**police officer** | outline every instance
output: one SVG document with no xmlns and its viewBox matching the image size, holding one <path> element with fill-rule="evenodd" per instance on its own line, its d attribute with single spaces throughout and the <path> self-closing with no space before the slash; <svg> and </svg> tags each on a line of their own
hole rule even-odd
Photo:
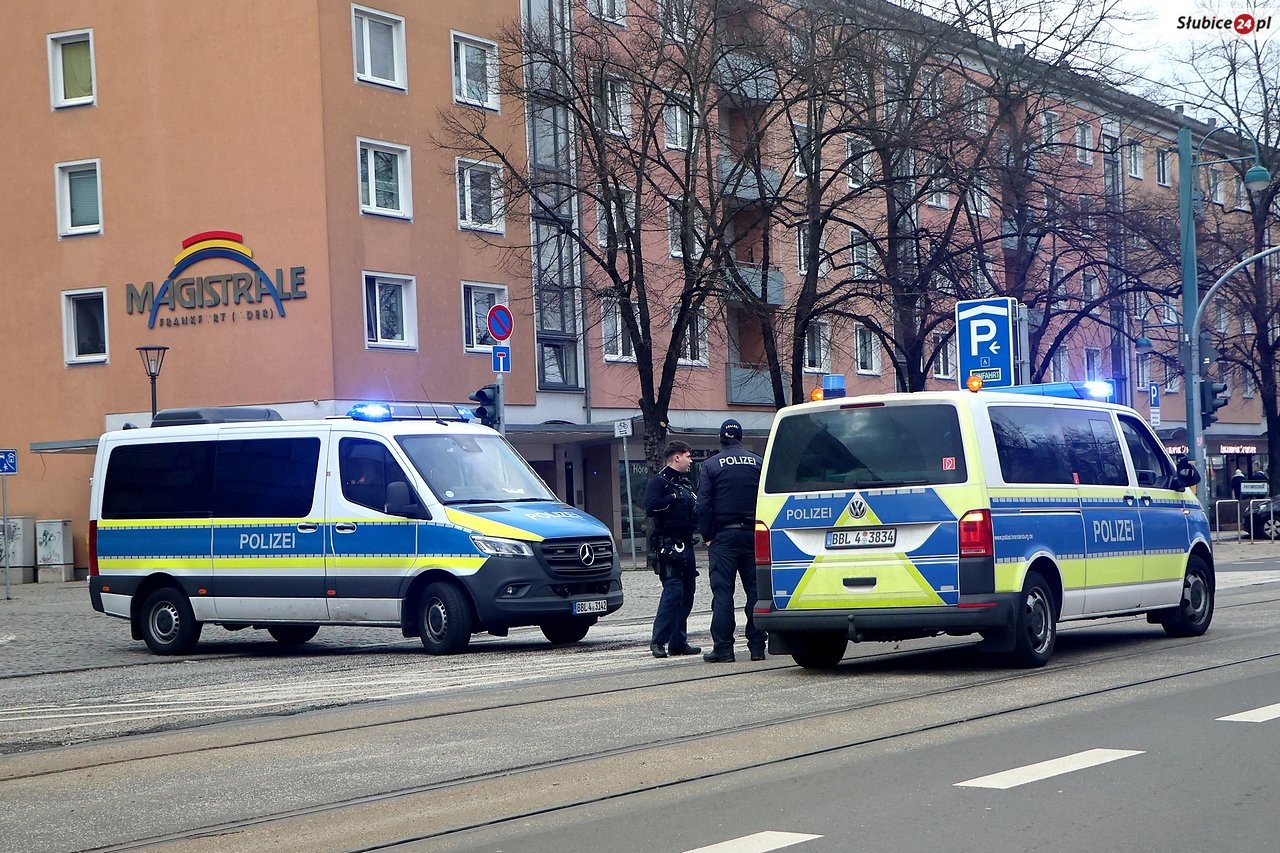
<svg viewBox="0 0 1280 853">
<path fill-rule="evenodd" d="M 755 505 L 762 465 L 762 458 L 741 446 L 742 426 L 736 419 L 723 421 L 719 433 L 722 450 L 702 464 L 697 495 L 699 530 L 709 545 L 709 571 L 712 594 L 712 614 L 711 631 L 714 648 L 703 656 L 706 662 L 732 662 L 735 624 L 734 605 L 735 575 L 740 578 L 746 597 L 746 636 L 751 659 L 755 661 L 764 660 L 767 635 L 755 626 L 753 612 L 757 597 L 754 551 Z"/>
<path fill-rule="evenodd" d="M 653 534 L 650 539 L 650 561 L 661 580 L 662 591 L 652 629 L 650 650 L 654 657 L 698 654 L 702 649 L 687 643 L 687 619 L 692 607 L 697 573 L 693 548 L 693 537 L 696 527 L 695 496 L 688 472 L 692 464 L 691 446 L 684 442 L 673 439 L 665 448 L 665 467 L 648 481 L 643 505 L 653 524 Z"/>
</svg>

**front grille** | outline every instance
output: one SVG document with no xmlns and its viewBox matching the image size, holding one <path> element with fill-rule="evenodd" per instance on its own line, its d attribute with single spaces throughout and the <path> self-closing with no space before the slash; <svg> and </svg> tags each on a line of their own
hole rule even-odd
<svg viewBox="0 0 1280 853">
<path fill-rule="evenodd" d="M 606 577 L 612 572 L 614 552 L 612 540 L 607 538 L 546 539 L 540 545 L 543 558 L 553 574 L 562 577 L 576 579 Z M 582 558 L 582 548 L 584 544 L 590 547 L 591 565 L 584 565 Z"/>
</svg>

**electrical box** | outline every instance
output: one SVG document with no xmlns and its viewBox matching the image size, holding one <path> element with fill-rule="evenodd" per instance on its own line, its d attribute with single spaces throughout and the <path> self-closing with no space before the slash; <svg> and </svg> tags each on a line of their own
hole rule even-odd
<svg viewBox="0 0 1280 853">
<path fill-rule="evenodd" d="M 35 581 L 35 567 L 34 548 L 35 542 L 33 517 L 28 516 L 9 516 L 5 527 L 0 532 L 0 575 L 4 567 L 4 557 L 7 552 L 10 570 L 9 583 L 30 583 Z"/>
<path fill-rule="evenodd" d="M 62 519 L 38 520 L 35 524 L 35 546 L 38 577 L 38 582 L 65 582 L 75 580 L 73 553 L 72 525 L 70 520 Z"/>
</svg>

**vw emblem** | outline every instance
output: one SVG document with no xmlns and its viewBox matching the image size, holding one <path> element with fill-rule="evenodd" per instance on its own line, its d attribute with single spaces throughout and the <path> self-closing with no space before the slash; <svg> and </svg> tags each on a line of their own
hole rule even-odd
<svg viewBox="0 0 1280 853">
<path fill-rule="evenodd" d="M 579 549 L 579 556 L 581 564 L 585 566 L 592 566 L 595 560 L 595 555 L 591 543 L 583 543 Z"/>
<path fill-rule="evenodd" d="M 860 519 L 864 517 L 868 510 L 868 506 L 865 500 L 860 495 L 856 495 L 850 502 L 848 510 L 852 518 L 856 519 Z"/>
</svg>

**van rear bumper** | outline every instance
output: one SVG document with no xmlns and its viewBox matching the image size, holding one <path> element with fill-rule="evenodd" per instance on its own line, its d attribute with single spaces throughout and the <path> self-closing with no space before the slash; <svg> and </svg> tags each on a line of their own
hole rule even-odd
<svg viewBox="0 0 1280 853">
<path fill-rule="evenodd" d="M 839 633 L 854 641 L 867 640 L 890 640 L 929 636 L 941 633 L 970 633 L 982 630 L 999 630 L 1013 627 L 1019 593 L 976 596 L 962 601 L 960 606 L 934 606 L 807 611 L 781 611 L 755 612 L 754 619 L 756 626 L 771 633 Z"/>
</svg>

